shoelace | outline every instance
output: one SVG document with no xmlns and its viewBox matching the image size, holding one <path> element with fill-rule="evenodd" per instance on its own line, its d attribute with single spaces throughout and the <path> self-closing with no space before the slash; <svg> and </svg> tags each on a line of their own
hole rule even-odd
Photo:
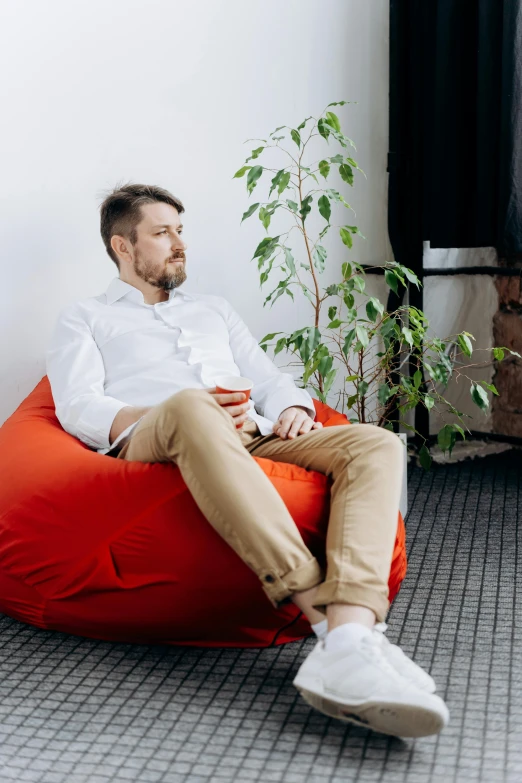
<svg viewBox="0 0 522 783">
<path fill-rule="evenodd" d="M 395 645 L 392 645 L 384 634 L 388 627 L 386 623 L 382 622 L 375 625 L 373 629 L 376 633 L 375 636 L 378 640 L 380 644 L 382 652 L 386 657 L 386 648 L 394 647 L 395 656 L 400 658 L 405 666 L 407 667 L 402 676 L 406 676 L 415 683 L 423 682 L 424 678 L 421 673 L 417 671 L 413 663 L 403 652 L 400 648 Z M 413 664 L 412 666 L 407 665 L 409 664 Z"/>
<path fill-rule="evenodd" d="M 376 664 L 378 664 L 380 668 L 387 672 L 388 676 L 395 678 L 400 677 L 399 674 L 384 654 L 381 646 L 375 636 L 376 635 L 370 635 L 362 638 L 360 643 Z"/>
</svg>

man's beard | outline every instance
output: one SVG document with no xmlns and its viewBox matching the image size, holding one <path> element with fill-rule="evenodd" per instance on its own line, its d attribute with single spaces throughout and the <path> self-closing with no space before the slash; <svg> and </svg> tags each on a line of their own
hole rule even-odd
<svg viewBox="0 0 522 783">
<path fill-rule="evenodd" d="M 150 262 L 142 261 L 138 253 L 136 253 L 133 266 L 136 275 L 149 284 L 165 291 L 168 292 L 180 286 L 187 278 L 185 270 L 185 254 L 180 251 L 166 261 L 163 271 L 158 271 Z M 174 258 L 179 258 L 184 262 L 172 265 L 168 262 Z"/>
</svg>

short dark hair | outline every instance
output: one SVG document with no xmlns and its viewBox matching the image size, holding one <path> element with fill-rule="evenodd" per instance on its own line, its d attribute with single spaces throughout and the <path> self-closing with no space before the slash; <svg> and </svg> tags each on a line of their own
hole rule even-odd
<svg viewBox="0 0 522 783">
<path fill-rule="evenodd" d="M 162 202 L 172 205 L 180 214 L 185 211 L 182 202 L 162 187 L 128 183 L 127 184 L 115 187 L 105 198 L 100 207 L 100 228 L 103 241 L 108 254 L 117 266 L 119 271 L 119 260 L 111 246 L 111 239 L 113 235 L 121 235 L 135 245 L 137 240 L 137 226 L 142 220 L 141 206 L 149 203 Z"/>
</svg>

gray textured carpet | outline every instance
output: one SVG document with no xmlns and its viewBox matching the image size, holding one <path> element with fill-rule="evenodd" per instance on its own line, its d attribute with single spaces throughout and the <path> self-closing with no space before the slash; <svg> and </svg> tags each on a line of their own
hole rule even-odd
<svg viewBox="0 0 522 783">
<path fill-rule="evenodd" d="M 185 649 L 102 643 L 32 629 L 6 618 L 0 619 L 0 779 L 49 783 L 111 783 L 118 780 L 151 783 L 240 783 L 279 781 L 286 783 L 345 783 L 349 781 L 383 781 L 387 783 L 414 783 L 483 781 L 489 783 L 522 783 L 522 611 L 518 530 L 521 454 L 515 451 L 484 460 L 434 468 L 430 475 L 413 468 L 410 477 L 410 511 L 407 524 L 410 565 L 407 578 L 391 612 L 389 637 L 432 672 L 451 711 L 451 724 L 440 736 L 414 741 L 402 741 L 339 724 L 307 708 L 290 685 L 297 667 L 312 645 L 311 641 L 258 651 Z"/>
</svg>

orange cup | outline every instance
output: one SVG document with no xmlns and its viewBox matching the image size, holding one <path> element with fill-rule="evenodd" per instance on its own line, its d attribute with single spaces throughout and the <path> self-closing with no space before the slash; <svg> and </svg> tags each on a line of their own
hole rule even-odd
<svg viewBox="0 0 522 783">
<path fill-rule="evenodd" d="M 239 405 L 243 404 L 250 399 L 251 391 L 254 384 L 252 380 L 244 377 L 234 376 L 226 376 L 216 379 L 216 391 L 219 393 L 234 393 L 241 392 L 246 395 L 246 399 L 240 402 L 235 403 L 231 403 L 231 405 Z M 236 425 L 237 430 L 238 429 L 242 428 L 243 424 Z"/>
</svg>

